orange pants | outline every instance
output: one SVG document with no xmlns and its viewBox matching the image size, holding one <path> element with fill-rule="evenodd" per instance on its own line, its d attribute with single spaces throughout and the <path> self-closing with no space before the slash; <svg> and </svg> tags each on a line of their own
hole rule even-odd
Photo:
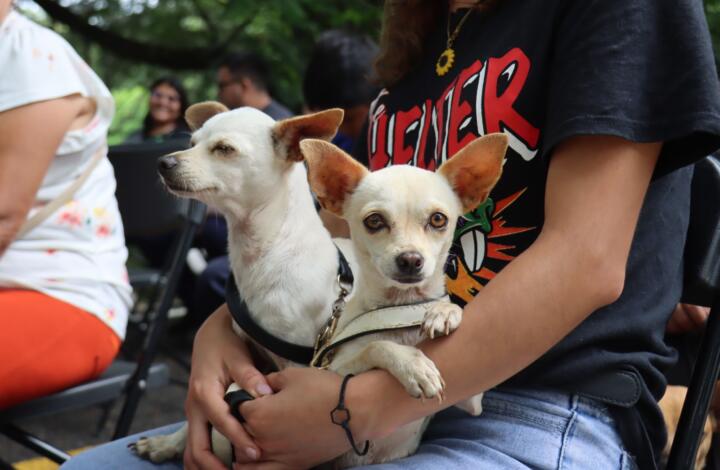
<svg viewBox="0 0 720 470">
<path fill-rule="evenodd" d="M 117 354 L 121 341 L 112 329 L 95 316 L 74 306 L 35 291 L 0 289 L 0 409 L 34 398 L 50 394 L 96 377 L 106 369 Z"/>
</svg>

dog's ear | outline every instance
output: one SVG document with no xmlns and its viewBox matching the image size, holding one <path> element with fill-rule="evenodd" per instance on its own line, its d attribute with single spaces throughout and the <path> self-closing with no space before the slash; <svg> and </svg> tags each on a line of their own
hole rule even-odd
<svg viewBox="0 0 720 470">
<path fill-rule="evenodd" d="M 338 108 L 334 108 L 323 111 L 282 120 L 276 123 L 272 131 L 273 141 L 277 153 L 284 156 L 291 161 L 301 161 L 303 157 L 299 148 L 299 144 L 302 139 L 308 138 L 321 139 L 329 141 L 334 137 L 343 119 L 344 111 Z"/>
<path fill-rule="evenodd" d="M 343 207 L 347 198 L 355 189 L 363 178 L 369 173 L 366 168 L 333 144 L 318 139 L 304 139 L 299 145 L 302 154 L 305 158 L 308 168 L 308 181 L 319 202 L 323 208 L 339 216 L 343 216 Z"/>
<path fill-rule="evenodd" d="M 198 129 L 209 119 L 215 115 L 229 110 L 226 106 L 221 103 L 214 101 L 206 101 L 191 105 L 185 112 L 185 119 L 191 130 L 194 131 Z"/>
<path fill-rule="evenodd" d="M 474 209 L 485 200 L 499 179 L 502 172 L 503 161 L 508 145 L 508 137 L 502 133 L 494 133 L 477 138 L 458 152 L 451 158 L 441 165 L 437 171 L 446 178 L 462 202 L 464 214 Z"/>
</svg>

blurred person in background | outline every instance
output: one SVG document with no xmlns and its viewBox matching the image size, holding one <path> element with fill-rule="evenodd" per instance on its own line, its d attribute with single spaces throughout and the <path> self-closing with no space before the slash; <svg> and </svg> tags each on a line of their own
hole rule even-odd
<svg viewBox="0 0 720 470">
<path fill-rule="evenodd" d="M 341 30 L 328 30 L 320 35 L 316 42 L 306 70 L 303 82 L 303 94 L 305 102 L 305 112 L 315 112 L 331 108 L 343 108 L 344 118 L 333 143 L 349 153 L 353 151 L 354 144 L 362 131 L 367 119 L 370 103 L 380 90 L 372 77 L 372 62 L 378 52 L 378 45 L 368 36 Z"/>
<path fill-rule="evenodd" d="M 218 100 L 231 109 L 247 106 L 261 110 L 276 120 L 292 117 L 293 113 L 285 106 L 274 99 L 270 92 L 270 81 L 269 72 L 266 64 L 257 54 L 249 52 L 235 52 L 226 56 L 219 65 L 217 76 Z"/>
<path fill-rule="evenodd" d="M 303 92 L 306 112 L 314 112 L 335 107 L 344 109 L 343 122 L 332 142 L 352 155 L 356 143 L 366 127 L 369 108 L 371 102 L 379 91 L 378 82 L 373 73 L 372 63 L 379 51 L 377 44 L 368 36 L 341 30 L 328 30 L 319 36 L 314 46 L 303 80 Z M 349 231 L 344 221 L 328 211 L 320 211 L 321 217 L 325 225 L 334 236 L 349 238 Z"/>
<path fill-rule="evenodd" d="M 172 139 L 189 139 L 190 131 L 184 119 L 185 111 L 189 105 L 186 92 L 181 82 L 174 77 L 166 76 L 155 80 L 150 87 L 149 105 L 147 113 L 143 121 L 143 126 L 128 136 L 124 143 L 161 142 Z"/>
</svg>

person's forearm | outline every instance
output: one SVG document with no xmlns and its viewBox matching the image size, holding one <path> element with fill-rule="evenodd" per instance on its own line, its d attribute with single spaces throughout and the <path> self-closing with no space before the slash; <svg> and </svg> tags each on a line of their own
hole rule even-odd
<svg viewBox="0 0 720 470">
<path fill-rule="evenodd" d="M 426 342 L 421 347 L 439 368 L 446 383 L 445 400 L 442 404 L 431 400 L 422 401 L 412 398 L 393 377 L 383 371 L 374 371 L 356 378 L 353 389 L 365 396 L 367 390 L 383 390 L 382 402 L 388 405 L 383 407 L 383 423 L 368 423 L 380 436 L 391 431 L 396 427 L 437 411 L 497 385 L 532 363 L 596 309 L 611 302 L 620 292 L 623 279 L 602 268 L 601 261 L 585 253 L 559 252 L 553 249 L 560 241 L 541 238 L 530 248 L 511 263 L 466 306 L 460 328 L 447 337 Z"/>
<path fill-rule="evenodd" d="M 15 214 L 4 214 L 0 213 L 0 258 L 1 258 L 13 240 L 22 225 L 23 218 Z"/>
<path fill-rule="evenodd" d="M 660 149 L 660 144 L 638 144 L 607 136 L 574 137 L 557 148 L 551 161 L 547 179 L 544 226 L 537 240 L 490 281 L 465 308 L 460 328 L 448 337 L 422 344 L 422 349 L 437 365 L 447 384 L 445 404 L 413 400 L 388 373 L 376 371 L 358 377 L 348 397 L 369 411 L 365 430 L 374 437 L 497 385 L 532 363 L 567 334 L 595 310 L 614 301 L 622 291 L 628 255 L 640 210 Z M 369 405 L 369 400 L 375 400 L 379 405 Z"/>
</svg>

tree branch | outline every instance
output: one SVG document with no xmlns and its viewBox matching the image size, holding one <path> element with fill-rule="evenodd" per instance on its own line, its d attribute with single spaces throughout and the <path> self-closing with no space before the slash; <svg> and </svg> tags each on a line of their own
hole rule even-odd
<svg viewBox="0 0 720 470">
<path fill-rule="evenodd" d="M 200 48 L 174 48 L 145 43 L 124 37 L 116 33 L 99 28 L 90 24 L 83 18 L 52 0 L 35 0 L 35 2 L 43 8 L 51 18 L 65 24 L 75 32 L 118 56 L 137 61 L 174 69 L 201 69 L 209 67 L 226 52 L 230 43 L 245 24 L 238 25 L 225 40 L 212 47 Z"/>
<path fill-rule="evenodd" d="M 217 39 L 217 28 L 215 24 L 208 13 L 201 4 L 199 0 L 192 0 L 193 5 L 198 15 L 202 18 L 208 29 L 208 30 L 213 37 L 213 39 Z"/>
</svg>

